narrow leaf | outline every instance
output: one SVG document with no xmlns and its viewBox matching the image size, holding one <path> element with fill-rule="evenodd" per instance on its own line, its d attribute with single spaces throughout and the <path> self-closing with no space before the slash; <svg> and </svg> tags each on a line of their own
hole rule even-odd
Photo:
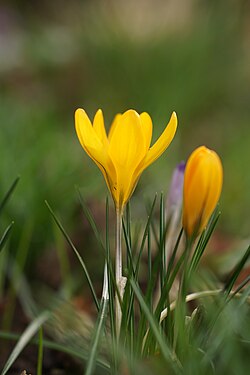
<svg viewBox="0 0 250 375">
<path fill-rule="evenodd" d="M 141 307 L 145 314 L 147 318 L 152 331 L 156 339 L 161 351 L 163 356 L 165 359 L 171 366 L 174 370 L 181 369 L 181 365 L 177 358 L 170 349 L 167 344 L 166 340 L 162 334 L 161 329 L 160 331 L 159 325 L 156 321 L 153 315 L 149 309 L 142 295 L 140 290 L 136 284 L 134 280 L 130 279 L 130 282 L 132 287 Z"/>
<path fill-rule="evenodd" d="M 0 240 L 0 253 L 3 248 L 9 236 L 11 230 L 14 223 L 15 222 L 11 222 L 4 232 L 1 239 Z"/>
<path fill-rule="evenodd" d="M 84 201 L 80 191 L 78 187 L 76 187 L 77 192 L 79 197 L 79 200 L 85 216 L 89 223 L 94 233 L 97 240 L 103 249 L 104 249 L 103 241 L 102 240 L 100 235 L 100 231 L 98 229 L 94 219 L 85 202 Z"/>
<path fill-rule="evenodd" d="M 37 332 L 42 325 L 48 320 L 49 316 L 49 312 L 44 312 L 33 321 L 31 323 L 26 329 L 21 336 L 10 355 L 1 373 L 1 375 L 5 375 L 11 367 L 17 358 L 32 338 Z"/>
<path fill-rule="evenodd" d="M 100 307 L 99 302 L 96 295 L 91 279 L 86 267 L 86 266 L 80 254 L 72 242 L 70 238 L 63 227 L 61 223 L 55 214 L 50 206 L 46 200 L 45 203 L 47 206 L 53 218 L 64 236 L 66 240 L 76 255 L 82 267 L 86 278 L 90 288 L 94 301 L 98 310 L 99 310 Z"/>
<path fill-rule="evenodd" d="M 18 176 L 14 181 L 9 189 L 5 195 L 1 203 L 0 204 L 0 214 L 1 212 L 11 196 L 16 187 L 17 184 L 20 178 L 20 176 Z"/>
<path fill-rule="evenodd" d="M 246 251 L 242 258 L 238 263 L 234 269 L 224 288 L 224 293 L 228 296 L 234 285 L 239 275 L 247 261 L 249 257 L 250 253 L 250 246 L 249 246 Z"/>
<path fill-rule="evenodd" d="M 74 348 L 68 347 L 64 344 L 62 344 L 48 340 L 44 339 L 43 342 L 43 346 L 49 349 L 64 353 L 65 353 L 79 359 L 85 360 L 89 359 L 88 358 L 89 353 L 87 353 L 83 350 Z M 18 341 L 21 336 L 21 335 L 10 332 L 2 331 L 0 331 L 0 338 L 7 340 Z M 108 370 L 110 368 L 109 367 L 107 363 L 103 361 L 98 359 L 96 364 L 104 370 Z M 39 345 L 39 340 L 36 338 L 32 338 L 29 343 L 35 345 Z"/>
<path fill-rule="evenodd" d="M 42 375 L 42 371 L 43 357 L 43 332 L 42 327 L 40 327 L 39 332 L 39 337 L 38 352 L 37 369 L 37 375 Z"/>
<path fill-rule="evenodd" d="M 107 310 L 109 303 L 108 304 L 108 299 L 102 299 L 97 321 L 96 324 L 96 328 L 94 329 L 92 342 L 90 348 L 91 346 L 91 349 L 86 367 L 85 375 L 92 375 L 96 365 L 96 359 L 98 351 L 98 348 L 101 340 L 106 318 Z"/>
</svg>

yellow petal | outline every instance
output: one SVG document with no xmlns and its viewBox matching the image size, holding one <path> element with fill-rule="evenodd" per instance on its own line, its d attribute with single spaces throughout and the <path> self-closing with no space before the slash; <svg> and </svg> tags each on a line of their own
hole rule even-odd
<svg viewBox="0 0 250 375">
<path fill-rule="evenodd" d="M 152 163 L 164 152 L 171 142 L 175 134 L 177 127 L 177 117 L 175 112 L 174 111 L 167 126 L 161 135 L 151 148 L 149 149 L 143 164 L 142 168 L 144 169 L 149 165 Z"/>
<path fill-rule="evenodd" d="M 147 149 L 149 149 L 151 143 L 152 135 L 152 129 L 153 127 L 151 118 L 148 113 L 144 112 L 140 114 L 140 116 L 142 124 L 142 129 L 144 134 L 146 146 Z"/>
<path fill-rule="evenodd" d="M 190 234 L 200 227 L 201 222 L 204 208 L 208 191 L 208 169 L 205 165 L 204 160 L 196 160 L 192 159 L 195 161 L 188 165 L 187 166 L 187 175 L 185 175 L 184 184 L 184 201 L 183 220 L 183 224 L 184 228 L 187 228 L 187 232 Z M 192 167 L 195 163 L 195 168 Z"/>
<path fill-rule="evenodd" d="M 149 149 L 146 155 L 137 166 L 133 173 L 132 172 L 131 177 L 127 182 L 127 188 L 125 192 L 124 197 L 127 201 L 132 194 L 136 186 L 141 174 L 146 167 L 152 163 L 162 154 L 169 144 L 174 136 L 176 130 L 177 122 L 177 118 L 175 112 L 174 112 L 171 118 L 167 127 L 154 145 L 154 146 Z M 150 144 L 152 136 L 152 121 L 149 115 L 145 112 L 140 115 L 145 138 L 146 138 L 146 146 L 148 150 Z M 151 153 L 153 148 L 154 155 Z"/>
<path fill-rule="evenodd" d="M 136 167 L 145 156 L 146 152 L 146 146 L 142 129 L 141 119 L 137 112 L 133 110 L 128 110 L 122 115 L 115 125 L 110 141 L 109 148 L 109 155 L 115 166 L 121 174 L 125 168 L 127 170 L 131 168 L 135 169 Z"/>
<path fill-rule="evenodd" d="M 141 119 L 137 112 L 133 110 L 129 110 L 119 117 L 112 129 L 112 133 L 108 150 L 109 156 L 115 166 L 117 182 L 117 206 L 122 208 L 131 194 L 130 187 L 132 178 L 137 167 L 144 158 L 147 152 L 146 138 L 142 129 L 142 124 Z"/>
<path fill-rule="evenodd" d="M 93 127 L 86 113 L 83 109 L 77 109 L 75 113 L 75 125 L 77 134 L 80 142 L 83 148 L 86 149 L 89 147 L 100 149 L 103 147 L 102 143 Z"/>
<path fill-rule="evenodd" d="M 108 136 L 108 140 L 110 141 L 112 137 L 114 130 L 120 119 L 122 115 L 120 113 L 116 114 L 116 115 L 111 125 Z"/>
<path fill-rule="evenodd" d="M 95 131 L 99 139 L 100 139 L 104 146 L 107 146 L 108 141 L 104 123 L 104 120 L 102 111 L 100 109 L 96 112 L 93 123 L 93 128 Z"/>
<path fill-rule="evenodd" d="M 201 230 L 206 226 L 208 218 L 210 217 L 215 208 L 221 194 L 222 187 L 223 181 L 223 170 L 220 158 L 218 156 L 214 151 L 210 150 L 211 151 L 210 164 L 210 176 L 209 180 L 210 188 L 208 191 L 207 195 L 206 204 L 205 204 L 202 217 Z"/>
<path fill-rule="evenodd" d="M 85 151 L 89 156 L 96 164 L 102 172 L 105 178 L 107 184 L 110 190 L 112 190 L 112 187 L 116 180 L 116 175 L 115 169 L 112 162 L 109 157 L 106 149 L 97 135 L 95 130 L 94 130 L 90 121 L 85 111 L 81 109 L 77 109 L 75 113 L 75 125 L 77 134 L 80 142 L 82 146 Z"/>
</svg>

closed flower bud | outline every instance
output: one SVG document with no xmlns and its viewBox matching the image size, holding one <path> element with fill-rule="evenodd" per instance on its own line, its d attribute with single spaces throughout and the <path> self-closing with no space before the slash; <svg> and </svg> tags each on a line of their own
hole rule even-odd
<svg viewBox="0 0 250 375">
<path fill-rule="evenodd" d="M 223 170 L 221 161 L 217 153 L 203 146 L 202 146 L 193 151 L 187 162 L 184 176 L 183 205 L 183 227 L 188 237 L 195 236 L 202 232 L 206 226 L 217 204 L 221 193 L 223 180 Z"/>
<path fill-rule="evenodd" d="M 173 172 L 167 197 L 166 206 L 166 211 L 167 219 L 172 216 L 175 211 L 179 209 L 182 205 L 183 195 L 183 185 L 185 166 L 185 162 L 181 161 L 176 167 Z"/>
</svg>

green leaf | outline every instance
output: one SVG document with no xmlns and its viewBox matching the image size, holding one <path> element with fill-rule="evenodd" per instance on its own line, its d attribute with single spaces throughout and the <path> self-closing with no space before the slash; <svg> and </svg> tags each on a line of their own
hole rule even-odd
<svg viewBox="0 0 250 375">
<path fill-rule="evenodd" d="M 96 324 L 93 334 L 92 342 L 90 346 L 91 348 L 88 361 L 86 367 L 85 375 L 92 375 L 96 365 L 96 359 L 98 351 L 98 347 L 99 347 L 102 336 L 105 323 L 108 305 L 109 305 L 108 300 L 103 298 L 101 302 L 100 308 L 97 321 Z"/>
<path fill-rule="evenodd" d="M 81 256 L 63 227 L 61 223 L 55 214 L 50 206 L 46 200 L 45 203 L 47 206 L 53 218 L 64 236 L 66 240 L 76 255 L 82 267 L 86 278 L 90 288 L 95 304 L 99 311 L 100 305 L 96 295 L 91 279 L 85 264 Z"/>
<path fill-rule="evenodd" d="M 100 235 L 100 230 L 98 229 L 94 219 L 85 202 L 84 201 L 80 191 L 78 187 L 76 187 L 77 192 L 79 197 L 79 200 L 85 216 L 89 223 L 93 231 L 98 242 L 103 249 L 105 249 L 102 239 Z"/>
<path fill-rule="evenodd" d="M 214 230 L 219 218 L 221 214 L 216 208 L 212 216 L 209 224 L 207 228 L 201 235 L 190 262 L 189 271 L 188 273 L 190 278 L 190 276 L 197 267 L 202 256 L 205 250 L 209 240 Z"/>
<path fill-rule="evenodd" d="M 15 222 L 11 222 L 4 232 L 1 239 L 0 240 L 0 253 L 3 248 L 9 236 L 11 230 L 14 223 Z"/>
<path fill-rule="evenodd" d="M 17 358 L 32 338 L 37 332 L 42 325 L 49 319 L 50 314 L 48 312 L 44 312 L 33 321 L 30 324 L 23 333 L 15 346 L 8 359 L 1 373 L 1 375 L 5 375 L 11 367 Z"/>
<path fill-rule="evenodd" d="M 225 285 L 223 290 L 227 297 L 229 295 L 239 275 L 247 261 L 250 255 L 250 244 L 242 258 L 235 267 L 231 275 Z"/>
<path fill-rule="evenodd" d="M 4 197 L 1 203 L 0 204 L 0 214 L 1 212 L 5 206 L 12 194 L 15 189 L 18 182 L 20 178 L 20 176 L 18 176 L 14 181 Z"/>
<path fill-rule="evenodd" d="M 89 353 L 87 353 L 84 351 L 85 350 L 68 347 L 64 344 L 53 342 L 49 340 L 43 340 L 43 346 L 49 349 L 64 353 L 65 353 L 79 359 L 85 360 L 89 359 L 88 358 Z M 10 332 L 0 331 L 0 338 L 7 340 L 11 340 L 18 341 L 21 336 L 22 335 L 12 333 Z M 98 359 L 96 364 L 104 370 L 108 370 L 109 368 L 108 364 L 105 362 Z M 39 344 L 39 340 L 36 338 L 30 340 L 30 344 L 40 345 Z"/>
<path fill-rule="evenodd" d="M 134 279 L 136 280 L 138 279 L 140 262 L 141 257 L 147 238 L 148 233 L 152 219 L 155 205 L 157 197 L 157 193 L 151 205 L 143 235 L 138 255 L 136 261 L 136 268 L 134 271 L 132 259 L 130 262 L 131 267 L 128 271 L 128 279 L 133 275 Z M 134 315 L 133 317 L 134 296 L 134 292 L 130 290 L 130 285 L 131 284 L 127 283 L 124 295 L 123 306 L 127 307 L 125 312 L 125 308 L 123 310 L 122 327 L 125 328 L 124 331 L 128 332 L 129 328 L 133 325 Z M 124 227 L 125 241 L 127 245 L 126 240 L 127 236 L 125 228 Z M 131 249 L 127 248 L 127 252 L 128 251 L 132 253 Z M 143 320 L 141 320 L 139 325 L 143 324 Z M 142 335 L 137 336 L 142 338 Z M 153 291 L 153 286 L 152 289 Z M 126 329 L 125 327 L 126 324 Z"/>
<path fill-rule="evenodd" d="M 43 357 L 43 332 L 42 327 L 40 327 L 39 332 L 39 339 L 38 352 L 37 369 L 37 375 L 42 375 L 42 371 Z"/>
<path fill-rule="evenodd" d="M 143 297 L 139 288 L 133 279 L 128 280 L 130 281 L 132 287 L 141 307 L 145 314 L 148 320 L 148 322 L 154 335 L 164 358 L 171 366 L 175 372 L 175 373 L 179 373 L 182 367 L 179 361 L 173 352 L 169 348 L 165 338 L 162 333 L 160 329 L 160 327 L 158 323 L 155 319 L 153 314 L 152 313 L 149 309 Z"/>
</svg>

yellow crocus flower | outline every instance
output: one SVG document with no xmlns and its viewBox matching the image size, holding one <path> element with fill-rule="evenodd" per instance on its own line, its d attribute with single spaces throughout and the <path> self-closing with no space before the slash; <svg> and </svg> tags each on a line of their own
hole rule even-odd
<svg viewBox="0 0 250 375">
<path fill-rule="evenodd" d="M 209 149 L 204 146 L 200 146 L 192 152 L 187 162 L 185 170 L 184 179 L 183 202 L 183 227 L 188 237 L 199 234 L 206 227 L 207 223 L 217 204 L 221 193 L 223 180 L 223 170 L 221 161 L 216 152 Z"/>
<path fill-rule="evenodd" d="M 150 147 L 152 135 L 152 121 L 148 113 L 144 112 L 139 114 L 134 110 L 129 110 L 122 114 L 117 114 L 109 132 L 108 137 L 105 129 L 102 111 L 99 109 L 96 113 L 92 124 L 84 109 L 77 109 L 75 113 L 75 121 L 76 131 L 80 142 L 83 148 L 97 165 L 103 174 L 114 201 L 117 209 L 121 211 L 133 192 L 140 176 L 144 169 L 152 163 L 164 152 L 171 142 L 175 134 L 177 126 L 177 118 L 174 111 L 167 126 L 156 142 Z"/>
</svg>

